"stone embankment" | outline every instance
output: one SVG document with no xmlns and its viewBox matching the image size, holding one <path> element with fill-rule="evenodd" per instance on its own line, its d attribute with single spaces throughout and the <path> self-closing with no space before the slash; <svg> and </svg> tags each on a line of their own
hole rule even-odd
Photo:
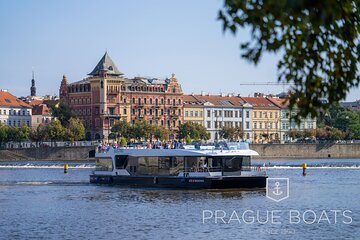
<svg viewBox="0 0 360 240">
<path fill-rule="evenodd" d="M 249 147 L 258 152 L 260 156 L 254 158 L 261 159 L 304 159 L 327 158 L 360 158 L 360 143 L 348 144 L 325 143 L 321 144 L 254 144 Z M 95 147 L 85 146 L 87 147 L 55 147 L 12 149 L 0 150 L 0 161 L 14 161 L 47 160 L 55 160 L 59 161 L 63 160 L 82 161 L 89 161 L 93 160 L 94 151 Z"/>
</svg>

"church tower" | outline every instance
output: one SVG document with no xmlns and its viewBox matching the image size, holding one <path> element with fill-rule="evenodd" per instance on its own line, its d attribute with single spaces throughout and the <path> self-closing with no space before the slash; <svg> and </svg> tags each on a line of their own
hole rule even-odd
<svg viewBox="0 0 360 240">
<path fill-rule="evenodd" d="M 32 73 L 31 87 L 30 90 L 31 94 L 29 95 L 33 97 L 36 96 L 36 90 L 35 83 L 34 74 L 34 70 Z"/>
<path fill-rule="evenodd" d="M 66 102 L 68 93 L 68 83 L 67 79 L 65 75 L 63 75 L 63 76 L 60 87 L 59 92 L 59 96 L 61 101 Z"/>
</svg>

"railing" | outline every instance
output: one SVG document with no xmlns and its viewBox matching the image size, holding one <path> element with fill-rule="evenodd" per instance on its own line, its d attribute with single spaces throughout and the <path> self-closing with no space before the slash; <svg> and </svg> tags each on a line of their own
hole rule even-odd
<svg viewBox="0 0 360 240">
<path fill-rule="evenodd" d="M 221 167 L 187 167 L 189 168 L 185 168 L 184 170 L 185 174 L 187 172 L 221 172 Z"/>
</svg>

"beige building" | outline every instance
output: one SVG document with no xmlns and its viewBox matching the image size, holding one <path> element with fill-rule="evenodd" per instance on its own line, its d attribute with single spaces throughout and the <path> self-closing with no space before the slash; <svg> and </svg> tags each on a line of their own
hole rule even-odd
<svg viewBox="0 0 360 240">
<path fill-rule="evenodd" d="M 183 98 L 184 104 L 184 122 L 192 122 L 197 123 L 201 125 L 204 125 L 204 106 L 200 104 L 196 103 L 197 101 L 195 97 L 191 95 L 184 95 L 184 100 Z"/>
<path fill-rule="evenodd" d="M 280 108 L 266 98 L 264 97 L 240 97 L 245 101 L 253 106 L 252 126 L 253 136 L 253 142 L 255 143 L 272 142 L 276 142 L 280 140 L 280 133 L 279 129 L 280 123 Z"/>
</svg>

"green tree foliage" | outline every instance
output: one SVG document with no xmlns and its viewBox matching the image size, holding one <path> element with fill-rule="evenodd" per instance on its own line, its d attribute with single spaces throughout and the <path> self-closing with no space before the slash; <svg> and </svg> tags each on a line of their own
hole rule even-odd
<svg viewBox="0 0 360 240">
<path fill-rule="evenodd" d="M 52 104 L 49 105 L 53 117 L 54 117 L 60 121 L 63 126 L 67 126 L 69 123 L 70 119 L 75 117 L 70 108 L 68 105 L 62 102 L 57 106 Z"/>
<path fill-rule="evenodd" d="M 154 139 L 163 141 L 168 140 L 169 134 L 169 132 L 165 127 L 161 126 L 152 126 L 151 129 L 151 135 L 153 139 L 154 137 Z"/>
<path fill-rule="evenodd" d="M 127 122 L 123 120 L 120 120 L 116 122 L 115 123 L 111 129 L 111 132 L 115 134 L 115 135 L 119 134 L 119 135 L 124 137 L 128 139 L 130 139 L 132 136 L 132 132 L 131 130 L 132 126 Z"/>
<path fill-rule="evenodd" d="M 224 126 L 220 129 L 219 134 L 222 138 L 227 139 L 231 141 L 235 141 L 239 140 L 243 138 L 244 132 L 241 127 L 230 127 Z"/>
<path fill-rule="evenodd" d="M 121 139 L 120 140 L 119 145 L 122 147 L 126 146 L 127 144 L 126 138 L 123 136 L 119 138 Z"/>
<path fill-rule="evenodd" d="M 71 117 L 69 120 L 69 121 L 66 133 L 67 135 L 67 140 L 72 141 L 70 142 L 82 140 L 85 138 L 85 128 L 81 120 L 77 118 Z"/>
<path fill-rule="evenodd" d="M 25 124 L 24 124 L 19 128 L 18 129 L 16 137 L 16 142 L 22 142 L 29 139 L 31 129 Z"/>
<path fill-rule="evenodd" d="M 150 139 L 151 135 L 151 125 L 145 121 L 143 120 L 138 120 L 140 121 L 136 121 L 132 127 L 131 130 L 133 138 L 134 138 L 140 141 L 143 137 L 145 140 Z"/>
<path fill-rule="evenodd" d="M 309 1 L 301 0 L 270 0 L 266 1 L 246 0 L 224 0 L 224 6 L 219 12 L 219 18 L 223 25 L 224 31 L 229 30 L 236 35 L 238 28 L 251 29 L 251 40 L 240 43 L 242 57 L 257 65 L 264 52 L 277 53 L 281 55 L 281 59 L 278 64 L 279 82 L 293 83 L 290 98 L 290 109 L 297 104 L 299 111 L 296 120 L 301 116 L 305 117 L 309 114 L 313 117 L 318 116 L 320 110 L 326 110 L 334 103 L 344 99 L 350 88 L 359 86 L 360 78 L 359 72 L 360 48 L 359 42 L 360 20 L 360 2 L 356 0 L 326 1 L 318 0 Z M 325 104 L 323 99 L 328 100 Z"/>
<path fill-rule="evenodd" d="M 2 124 L 1 122 L 0 125 L 0 149 L 7 140 L 8 128 L 7 126 Z"/>
<path fill-rule="evenodd" d="M 177 135 L 178 139 L 184 139 L 188 137 L 189 137 L 194 140 L 198 141 L 199 140 L 206 140 L 210 139 L 210 135 L 207 131 L 205 127 L 197 123 L 189 122 L 188 122 L 181 124 L 178 128 Z"/>
<path fill-rule="evenodd" d="M 332 105 L 326 113 L 322 113 L 318 120 L 318 125 L 321 129 L 327 126 L 332 128 L 336 128 L 344 132 L 347 139 L 360 139 L 360 111 L 352 111 L 348 109 L 344 108 L 337 104 Z"/>
<path fill-rule="evenodd" d="M 43 124 L 41 124 L 35 129 L 34 129 L 31 131 L 29 136 L 30 140 L 36 142 L 36 143 L 45 141 L 47 138 L 47 126 Z"/>
<path fill-rule="evenodd" d="M 66 129 L 64 128 L 59 120 L 53 120 L 47 127 L 47 134 L 49 139 L 53 141 L 61 141 L 65 139 L 66 137 Z"/>
</svg>

